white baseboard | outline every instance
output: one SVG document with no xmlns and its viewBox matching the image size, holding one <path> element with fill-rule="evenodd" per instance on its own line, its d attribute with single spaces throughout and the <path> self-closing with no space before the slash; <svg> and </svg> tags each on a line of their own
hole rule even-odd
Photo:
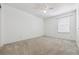
<svg viewBox="0 0 79 59">
<path fill-rule="evenodd" d="M 1 47 L 7 44 L 15 43 L 16 42 L 24 40 L 34 39 L 42 37 L 43 35 L 39 36 L 33 37 L 27 39 L 25 38 L 21 40 L 20 39 L 12 42 L 5 43 L 1 44 Z"/>
</svg>

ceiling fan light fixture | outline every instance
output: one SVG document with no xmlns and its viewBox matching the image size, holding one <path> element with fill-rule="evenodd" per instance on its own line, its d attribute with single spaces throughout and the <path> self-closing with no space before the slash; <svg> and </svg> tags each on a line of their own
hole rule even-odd
<svg viewBox="0 0 79 59">
<path fill-rule="evenodd" d="M 45 10 L 42 12 L 47 13 L 47 11 Z"/>
</svg>

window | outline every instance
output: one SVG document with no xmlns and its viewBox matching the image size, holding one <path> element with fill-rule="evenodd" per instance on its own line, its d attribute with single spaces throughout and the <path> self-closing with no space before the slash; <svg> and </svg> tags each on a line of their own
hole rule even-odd
<svg viewBox="0 0 79 59">
<path fill-rule="evenodd" d="M 64 16 L 66 17 L 62 17 L 58 19 L 58 32 L 70 32 L 70 16 Z"/>
</svg>

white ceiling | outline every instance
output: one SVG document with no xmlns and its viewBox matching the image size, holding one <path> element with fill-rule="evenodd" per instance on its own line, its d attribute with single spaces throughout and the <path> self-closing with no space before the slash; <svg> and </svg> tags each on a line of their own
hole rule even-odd
<svg viewBox="0 0 79 59">
<path fill-rule="evenodd" d="M 45 18 L 58 15 L 64 13 L 74 10 L 77 4 L 75 3 L 7 3 L 7 5 L 8 5 L 21 10 L 24 11 L 28 12 L 35 15 L 40 17 Z M 47 11 L 48 12 L 44 13 L 44 9 L 47 8 L 48 6 L 48 9 L 46 9 Z"/>
</svg>

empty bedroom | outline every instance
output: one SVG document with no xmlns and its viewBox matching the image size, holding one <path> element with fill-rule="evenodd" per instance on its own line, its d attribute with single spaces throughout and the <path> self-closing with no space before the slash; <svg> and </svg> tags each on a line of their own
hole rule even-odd
<svg viewBox="0 0 79 59">
<path fill-rule="evenodd" d="M 79 19 L 78 21 L 79 17 L 79 4 L 77 3 L 1 3 L 0 6 L 0 55 L 79 55 Z"/>
</svg>

